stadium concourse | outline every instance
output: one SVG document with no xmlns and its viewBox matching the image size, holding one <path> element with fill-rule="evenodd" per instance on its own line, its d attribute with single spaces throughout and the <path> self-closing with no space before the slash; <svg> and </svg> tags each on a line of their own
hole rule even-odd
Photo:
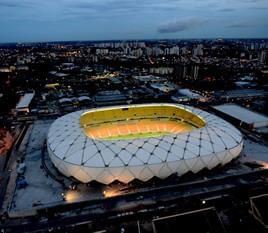
<svg viewBox="0 0 268 233">
<path fill-rule="evenodd" d="M 86 184 L 94 180 L 104 184 L 108 184 L 116 180 L 125 183 L 138 179 L 145 182 L 153 177 L 165 178 L 175 173 L 182 175 L 190 171 L 196 173 L 204 168 L 211 169 L 219 165 L 224 165 L 239 155 L 243 147 L 243 141 L 241 133 L 231 124 L 216 116 L 196 108 L 175 104 L 142 104 L 140 105 L 130 105 L 99 108 L 82 111 L 73 112 L 57 119 L 50 127 L 47 139 L 47 145 L 50 158 L 59 171 L 68 177 L 72 177 Z"/>
</svg>

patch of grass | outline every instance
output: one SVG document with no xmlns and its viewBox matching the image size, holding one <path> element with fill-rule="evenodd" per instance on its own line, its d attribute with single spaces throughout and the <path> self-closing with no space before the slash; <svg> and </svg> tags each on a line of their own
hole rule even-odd
<svg viewBox="0 0 268 233">
<path fill-rule="evenodd" d="M 145 138 L 156 137 L 160 137 L 171 133 L 165 132 L 149 132 L 145 133 L 138 133 L 134 134 L 120 135 L 108 137 L 103 140 L 123 140 L 134 139 Z"/>
</svg>

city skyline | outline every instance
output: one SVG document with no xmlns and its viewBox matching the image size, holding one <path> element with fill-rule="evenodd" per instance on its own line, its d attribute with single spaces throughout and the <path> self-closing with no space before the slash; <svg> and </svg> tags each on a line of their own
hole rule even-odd
<svg viewBox="0 0 268 233">
<path fill-rule="evenodd" d="M 11 42 L 65 41 L 72 40 L 111 40 L 116 39 L 120 40 L 135 39 L 168 39 L 203 38 L 263 38 L 268 37 L 268 32 L 266 29 L 268 25 L 268 2 L 264 0 L 223 0 L 225 1 L 211 0 L 202 2 L 195 0 L 188 1 L 184 0 L 155 0 L 151 1 L 145 0 L 138 0 L 134 1 L 124 0 L 109 0 L 93 1 L 80 0 L 75 2 L 68 0 L 51 1 L 15 0 L 11 2 L 6 0 L 0 0 L 0 25 L 2 29 L 0 35 L 0 43 Z"/>
<path fill-rule="evenodd" d="M 188 232 L 209 233 L 266 233 L 268 226 L 266 205 L 268 197 L 268 39 L 175 39 L 83 41 L 59 41 L 39 43 L 14 43 L 0 44 L 0 232 L 58 232 L 154 233 L 158 232 L 173 233 L 175 229 L 184 229 Z M 163 24 L 158 30 L 161 35 L 170 35 L 179 30 L 183 32 L 189 27 L 197 28 L 202 26 L 193 18 L 180 23 Z"/>
</svg>

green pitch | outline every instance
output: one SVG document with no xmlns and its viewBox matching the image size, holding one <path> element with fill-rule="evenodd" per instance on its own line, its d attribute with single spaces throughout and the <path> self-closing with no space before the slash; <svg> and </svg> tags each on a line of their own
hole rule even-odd
<svg viewBox="0 0 268 233">
<path fill-rule="evenodd" d="M 146 133 L 141 133 L 133 134 L 121 135 L 113 136 L 105 138 L 105 140 L 124 140 L 133 139 L 146 138 L 155 137 L 159 137 L 170 134 L 171 133 L 165 132 L 148 132 Z"/>
</svg>

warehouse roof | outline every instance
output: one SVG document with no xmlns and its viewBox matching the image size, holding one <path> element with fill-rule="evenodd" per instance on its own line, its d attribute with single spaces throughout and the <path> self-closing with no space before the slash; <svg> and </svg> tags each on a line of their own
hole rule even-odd
<svg viewBox="0 0 268 233">
<path fill-rule="evenodd" d="M 213 108 L 225 114 L 229 115 L 246 123 L 249 124 L 261 122 L 267 122 L 268 124 L 268 117 L 261 114 L 257 113 L 235 104 L 222 104 L 224 105 L 213 106 Z"/>
<path fill-rule="evenodd" d="M 17 103 L 16 109 L 27 108 L 28 108 L 34 96 L 34 93 L 26 93 L 25 95 L 21 97 L 21 100 L 20 98 L 18 105 Z"/>
</svg>

